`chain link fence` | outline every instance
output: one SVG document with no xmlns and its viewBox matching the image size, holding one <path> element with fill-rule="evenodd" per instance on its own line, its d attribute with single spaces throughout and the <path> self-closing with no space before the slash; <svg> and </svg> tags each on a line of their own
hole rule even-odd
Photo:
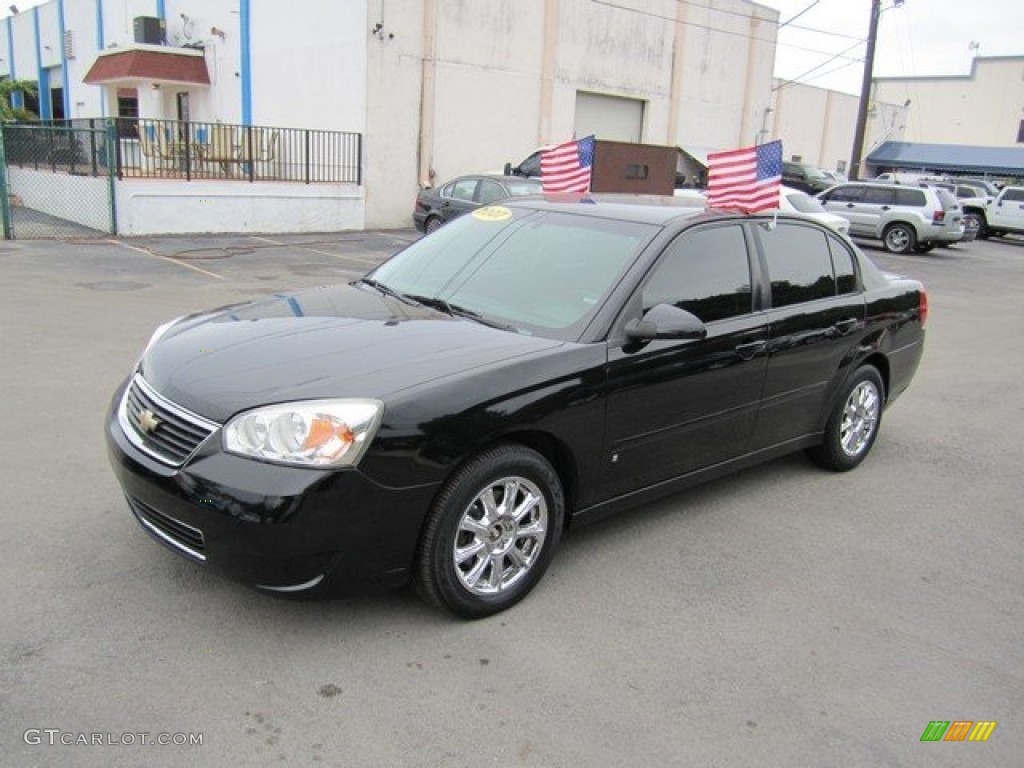
<svg viewBox="0 0 1024 768">
<path fill-rule="evenodd" d="M 4 235 L 9 239 L 51 238 L 64 239 L 103 237 L 116 233 L 116 219 L 114 203 L 114 162 L 113 128 L 94 128 L 17 124 L 3 126 L 0 152 L 2 200 Z"/>
</svg>

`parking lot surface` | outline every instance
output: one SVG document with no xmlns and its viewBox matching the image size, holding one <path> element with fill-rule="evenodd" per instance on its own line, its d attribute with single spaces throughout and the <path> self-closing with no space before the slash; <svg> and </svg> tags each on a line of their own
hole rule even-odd
<svg viewBox="0 0 1024 768">
<path fill-rule="evenodd" d="M 987 241 L 898 258 L 864 245 L 881 267 L 920 279 L 929 287 L 930 313 L 925 357 L 913 385 L 885 416 L 879 441 L 865 464 L 851 474 L 829 474 L 797 454 L 569 534 L 543 582 L 521 605 L 492 618 L 468 624 L 431 610 L 406 591 L 326 601 L 288 601 L 256 593 L 207 572 L 156 545 L 134 522 L 107 466 L 102 430 L 109 399 L 157 324 L 187 312 L 304 286 L 353 279 L 417 236 L 412 230 L 299 236 L 170 238 L 69 242 L 8 242 L 0 245 L 0 425 L 0 485 L 4 489 L 0 603 L 0 764 L 14 766 L 330 765 L 335 766 L 1011 766 L 1024 754 L 1024 607 L 1020 376 L 1024 366 L 1024 240 Z M 921 742 L 931 721 L 996 721 L 988 742 Z"/>
</svg>

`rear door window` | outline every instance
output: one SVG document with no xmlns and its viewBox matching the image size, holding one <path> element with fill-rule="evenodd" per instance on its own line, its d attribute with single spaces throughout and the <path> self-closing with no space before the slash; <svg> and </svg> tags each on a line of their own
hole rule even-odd
<svg viewBox="0 0 1024 768">
<path fill-rule="evenodd" d="M 774 229 L 768 230 L 761 226 L 758 231 L 762 243 L 771 287 L 772 307 L 781 307 L 835 296 L 837 291 L 832 256 L 825 232 L 814 227 L 780 223 Z"/>
<path fill-rule="evenodd" d="M 484 179 L 480 179 L 476 195 L 478 202 L 484 205 L 506 197 L 505 191 L 498 183 Z"/>
<path fill-rule="evenodd" d="M 455 182 L 451 187 L 451 192 L 450 197 L 457 200 L 461 200 L 469 202 L 473 201 L 478 179 L 463 179 Z"/>
<path fill-rule="evenodd" d="M 880 187 L 867 187 L 864 191 L 862 202 L 866 204 L 881 205 L 892 205 L 894 202 L 894 190 Z"/>
<path fill-rule="evenodd" d="M 926 204 L 926 197 L 923 190 L 917 189 L 900 188 L 896 190 L 895 201 L 897 205 L 917 207 L 924 207 Z M 948 195 L 950 194 L 944 190 L 936 190 L 942 192 Z"/>
</svg>

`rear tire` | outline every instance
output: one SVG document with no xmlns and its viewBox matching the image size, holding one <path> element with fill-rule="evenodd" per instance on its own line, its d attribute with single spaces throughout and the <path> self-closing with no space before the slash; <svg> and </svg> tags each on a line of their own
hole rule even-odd
<svg viewBox="0 0 1024 768">
<path fill-rule="evenodd" d="M 526 596 L 541 579 L 554 554 L 564 524 L 564 498 L 560 479 L 550 464 L 541 454 L 520 445 L 501 445 L 481 453 L 453 474 L 438 496 L 426 523 L 412 577 L 415 588 L 425 601 L 465 618 L 480 618 L 504 611 Z"/>
<path fill-rule="evenodd" d="M 896 223 L 888 226 L 883 234 L 883 243 L 887 251 L 896 254 L 904 254 L 909 252 L 916 246 L 916 235 L 914 230 L 911 226 L 901 223 Z"/>
<path fill-rule="evenodd" d="M 859 465 L 869 453 L 878 434 L 885 400 L 884 386 L 881 376 L 876 368 L 870 365 L 865 365 L 855 371 L 846 384 L 835 404 L 826 424 L 822 443 L 808 450 L 808 455 L 822 467 L 836 471 L 848 471 Z"/>
<path fill-rule="evenodd" d="M 431 216 L 427 218 L 424 227 L 425 234 L 430 234 L 438 230 L 443 224 L 442 220 L 436 216 Z"/>
</svg>

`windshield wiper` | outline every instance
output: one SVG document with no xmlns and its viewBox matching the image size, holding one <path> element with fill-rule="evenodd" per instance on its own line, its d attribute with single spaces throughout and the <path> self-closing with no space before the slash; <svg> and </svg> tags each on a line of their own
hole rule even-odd
<svg viewBox="0 0 1024 768">
<path fill-rule="evenodd" d="M 365 278 L 355 281 L 370 286 L 383 294 L 400 300 L 406 303 L 418 303 L 410 297 L 382 283 L 371 278 Z"/>
<path fill-rule="evenodd" d="M 452 316 L 462 317 L 495 328 L 508 331 L 518 332 L 514 326 L 488 318 L 475 311 L 447 301 L 441 298 L 418 295 L 408 295 L 407 298 L 428 307 L 436 309 Z"/>
</svg>

